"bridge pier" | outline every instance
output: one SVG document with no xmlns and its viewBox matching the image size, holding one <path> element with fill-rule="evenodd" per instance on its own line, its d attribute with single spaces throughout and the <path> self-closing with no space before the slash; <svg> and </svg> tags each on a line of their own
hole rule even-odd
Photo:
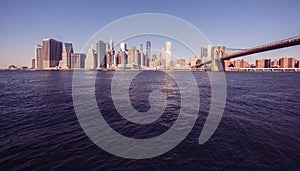
<svg viewBox="0 0 300 171">
<path fill-rule="evenodd" d="M 211 71 L 218 72 L 224 72 L 225 70 L 224 65 L 225 67 L 225 65 L 224 61 L 219 59 L 216 59 L 212 61 L 211 67 Z"/>
<path fill-rule="evenodd" d="M 211 62 L 212 60 L 211 67 L 211 71 L 218 72 L 222 72 L 224 71 L 224 67 L 225 65 L 223 60 L 222 59 L 223 55 L 224 57 L 225 51 L 225 47 L 223 46 L 217 46 L 212 48 L 212 54 L 211 58 L 212 56 Z"/>
</svg>

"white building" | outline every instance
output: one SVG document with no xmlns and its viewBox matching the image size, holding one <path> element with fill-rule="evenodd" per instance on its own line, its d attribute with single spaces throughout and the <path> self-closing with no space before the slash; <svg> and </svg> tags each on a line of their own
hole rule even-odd
<svg viewBox="0 0 300 171">
<path fill-rule="evenodd" d="M 72 44 L 70 43 L 63 43 L 62 58 L 59 62 L 59 68 L 66 69 L 70 68 L 71 66 L 71 54 L 74 53 L 73 50 Z"/>
<path fill-rule="evenodd" d="M 127 46 L 125 42 L 121 42 L 123 43 L 120 43 L 120 49 L 123 53 L 124 52 L 127 50 Z"/>
<path fill-rule="evenodd" d="M 171 57 L 171 43 L 172 42 L 168 41 L 166 43 L 166 68 L 169 68 L 170 67 Z"/>
<path fill-rule="evenodd" d="M 85 61 L 85 68 L 88 69 L 95 69 L 97 66 L 97 54 L 95 50 L 94 43 L 92 43 L 90 48 L 87 53 Z"/>
</svg>

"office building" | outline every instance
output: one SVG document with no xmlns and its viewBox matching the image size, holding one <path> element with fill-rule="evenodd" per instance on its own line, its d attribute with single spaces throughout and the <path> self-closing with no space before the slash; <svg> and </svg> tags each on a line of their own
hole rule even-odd
<svg viewBox="0 0 300 171">
<path fill-rule="evenodd" d="M 288 68 L 295 68 L 297 60 L 294 58 L 288 58 Z"/>
<path fill-rule="evenodd" d="M 264 68 L 265 66 L 265 59 L 258 59 L 260 60 L 256 60 L 256 68 Z"/>
<path fill-rule="evenodd" d="M 288 68 L 288 58 L 284 57 L 285 58 L 280 58 L 279 61 L 280 68 Z"/>
<path fill-rule="evenodd" d="M 114 49 L 114 43 L 112 37 L 110 40 L 110 51 L 113 51 Z"/>
<path fill-rule="evenodd" d="M 211 59 L 211 52 L 212 46 L 210 45 L 204 45 L 206 46 L 202 46 L 201 49 L 201 57 L 202 61 L 206 61 Z"/>
<path fill-rule="evenodd" d="M 97 62 L 97 55 L 94 45 L 94 43 L 92 43 L 90 49 L 89 48 L 88 52 L 86 56 L 85 63 L 85 68 L 88 69 L 94 69 L 96 68 L 98 63 Z"/>
<path fill-rule="evenodd" d="M 110 43 L 106 43 L 106 48 L 105 61 L 106 65 L 105 68 L 110 68 L 112 64 L 112 59 L 111 52 Z"/>
<path fill-rule="evenodd" d="M 106 43 L 104 41 L 100 40 L 96 43 L 97 60 L 98 64 L 97 62 L 97 68 L 106 68 L 106 57 L 105 59 L 106 53 Z M 109 46 L 109 44 L 107 45 Z M 107 48 L 109 49 L 109 47 Z"/>
<path fill-rule="evenodd" d="M 71 68 L 75 69 L 78 68 L 85 68 L 85 61 L 86 55 L 82 53 L 72 53 L 71 56 L 70 60 L 71 62 Z"/>
<path fill-rule="evenodd" d="M 32 64 L 31 69 L 35 69 L 35 59 L 32 59 Z"/>
<path fill-rule="evenodd" d="M 162 67 L 164 68 L 168 67 L 166 65 L 166 53 L 164 48 L 163 47 L 160 54 L 161 58 Z"/>
<path fill-rule="evenodd" d="M 123 52 L 127 51 L 127 46 L 126 42 L 121 42 L 120 44 L 120 48 L 121 52 Z"/>
<path fill-rule="evenodd" d="M 35 48 L 35 69 L 43 69 L 43 60 L 42 53 L 43 47 L 40 45 L 36 45 Z"/>
<path fill-rule="evenodd" d="M 126 64 L 128 63 L 127 59 L 127 55 L 126 50 L 127 52 L 127 46 L 126 42 L 121 42 L 120 44 L 120 48 L 121 54 L 120 52 L 121 56 L 121 64 L 124 66 L 121 66 L 125 68 L 124 69 L 126 68 Z M 119 64 L 118 67 L 120 66 Z"/>
<path fill-rule="evenodd" d="M 147 61 L 152 61 L 151 52 L 151 42 L 148 40 L 146 43 L 146 57 Z M 147 66 L 149 66 L 149 62 L 147 62 Z"/>
<path fill-rule="evenodd" d="M 66 52 L 65 51 L 66 55 L 67 63 L 67 67 L 69 67 L 70 69 L 71 65 L 71 54 L 74 53 L 72 43 L 64 43 L 64 45 Z"/>
<path fill-rule="evenodd" d="M 70 43 L 63 43 L 62 58 L 59 62 L 59 67 L 63 69 L 71 68 L 71 54 L 74 53 L 72 44 Z"/>
<path fill-rule="evenodd" d="M 47 39 L 43 39 L 43 48 L 42 52 L 43 64 L 43 69 L 47 69 L 57 67 L 59 66 L 59 62 L 62 58 L 62 42 L 60 42 L 54 39 L 49 38 Z"/>
<path fill-rule="evenodd" d="M 139 64 L 138 61 L 139 63 L 138 58 L 139 54 L 138 56 L 138 49 L 137 51 L 136 47 L 132 47 L 134 48 L 128 50 L 127 52 L 128 58 L 128 64 L 133 64 L 137 65 Z"/>
<path fill-rule="evenodd" d="M 170 66 L 170 61 L 172 60 L 171 57 L 171 42 L 167 41 L 169 42 L 166 42 L 166 68 L 169 68 Z"/>
<path fill-rule="evenodd" d="M 110 40 L 110 54 L 111 60 L 112 62 L 111 67 L 113 67 L 117 66 L 117 61 L 114 48 L 114 43 L 112 37 Z"/>
<path fill-rule="evenodd" d="M 264 64 L 264 68 L 271 68 L 271 59 L 265 59 Z"/>
<path fill-rule="evenodd" d="M 115 56 L 116 56 L 116 66 L 119 66 L 117 65 L 122 64 L 122 52 L 119 51 Z"/>
<path fill-rule="evenodd" d="M 143 51 L 143 44 L 140 44 L 140 66 L 143 66 L 141 67 L 145 66 L 145 61 Z"/>
</svg>

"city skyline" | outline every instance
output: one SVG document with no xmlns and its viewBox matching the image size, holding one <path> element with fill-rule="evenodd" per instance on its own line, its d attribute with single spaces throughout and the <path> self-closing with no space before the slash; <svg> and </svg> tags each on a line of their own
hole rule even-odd
<svg viewBox="0 0 300 171">
<path fill-rule="evenodd" d="M 161 51 L 155 52 L 151 55 L 151 42 L 148 36 L 146 43 L 146 51 L 143 50 L 143 43 L 139 43 L 141 49 L 137 49 L 135 45 L 130 49 L 125 41 L 118 44 L 119 48 L 114 46 L 113 38 L 111 37 L 109 42 L 106 43 L 102 40 L 98 40 L 96 44 L 92 42 L 86 54 L 80 53 L 75 53 L 73 49 L 72 43 L 65 43 L 52 38 L 43 39 L 43 47 L 39 44 L 35 46 L 35 56 L 32 60 L 31 69 L 35 69 L 39 70 L 44 69 L 104 69 L 156 69 L 196 69 L 197 65 L 208 60 L 213 62 L 216 57 L 216 50 L 222 50 L 225 55 L 231 53 L 226 51 L 226 47 L 222 46 L 217 46 L 205 45 L 201 47 L 200 55 L 196 55 L 189 58 L 182 58 L 172 55 L 171 50 L 171 41 L 166 41 L 165 46 L 161 47 Z M 225 71 L 229 71 L 233 69 L 246 68 L 300 68 L 300 62 L 297 58 L 284 56 L 278 60 L 276 59 L 272 60 L 269 58 L 257 59 L 254 64 L 244 59 L 229 60 L 225 60 L 223 66 Z M 208 65 L 200 68 L 205 71 L 208 66 L 212 69 L 213 66 Z M 13 70 L 17 68 L 11 65 L 8 67 Z"/>
<path fill-rule="evenodd" d="M 20 66 L 25 65 L 30 66 L 34 53 L 32 46 L 38 44 L 39 40 L 48 37 L 54 37 L 65 42 L 73 42 L 73 47 L 79 50 L 91 35 L 99 29 L 112 21 L 122 17 L 139 13 L 163 13 L 175 16 L 186 20 L 197 27 L 206 35 L 213 45 L 223 45 L 235 48 L 247 48 L 288 37 L 292 37 L 299 34 L 299 23 L 295 22 L 300 13 L 297 8 L 300 2 L 296 1 L 266 1 L 262 2 L 258 1 L 245 2 L 233 1 L 217 1 L 207 2 L 189 1 L 189 3 L 165 1 L 161 2 L 133 1 L 128 1 L 123 3 L 122 8 L 131 10 L 120 10 L 121 8 L 115 4 L 113 12 L 106 8 L 109 5 L 117 3 L 109 2 L 87 2 L 68 1 L 60 2 L 56 1 L 46 2 L 35 1 L 19 2 L 10 1 L 8 2 L 1 2 L 1 16 L 0 20 L 3 26 L 0 29 L 0 34 L 3 39 L 0 41 L 1 47 L 0 55 L 1 57 L 0 68 L 7 68 L 8 65 L 13 64 Z M 297 57 L 300 52 L 299 47 L 294 47 L 243 57 L 253 63 L 257 59 L 268 56 L 272 59 L 284 56 L 291 57 Z M 175 52 L 177 48 L 173 46 L 174 51 L 173 53 L 179 56 L 188 56 L 179 52 Z M 101 13 L 110 13 L 103 18 Z M 72 3 L 72 10 L 66 7 Z M 75 9 L 82 10 L 78 13 L 74 13 Z M 52 8 L 56 10 L 56 13 L 51 13 Z M 252 15 L 253 11 L 257 12 L 255 16 Z M 17 51 L 13 50 L 15 47 L 19 47 Z M 35 8 L 40 5 L 44 8 Z M 168 5 L 170 8 L 163 8 Z M 96 11 L 103 11 L 99 14 Z M 90 7 L 90 3 L 95 4 Z"/>
</svg>

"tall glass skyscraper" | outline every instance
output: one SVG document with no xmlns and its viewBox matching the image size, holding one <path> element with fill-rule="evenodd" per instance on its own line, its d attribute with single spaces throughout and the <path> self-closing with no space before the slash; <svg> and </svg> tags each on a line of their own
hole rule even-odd
<svg viewBox="0 0 300 171">
<path fill-rule="evenodd" d="M 71 54 L 74 53 L 72 43 L 64 43 L 65 49 L 66 49 L 67 59 L 67 65 L 70 69 L 71 65 Z"/>
<path fill-rule="evenodd" d="M 98 68 L 106 68 L 106 61 L 105 57 L 106 53 L 106 43 L 104 41 L 100 40 L 99 40 L 96 45 L 97 57 L 97 62 L 98 60 L 97 67 Z"/>
<path fill-rule="evenodd" d="M 149 61 L 152 61 L 151 54 L 151 42 L 148 40 L 146 43 L 146 59 L 147 63 L 146 66 L 149 66 Z"/>
</svg>

